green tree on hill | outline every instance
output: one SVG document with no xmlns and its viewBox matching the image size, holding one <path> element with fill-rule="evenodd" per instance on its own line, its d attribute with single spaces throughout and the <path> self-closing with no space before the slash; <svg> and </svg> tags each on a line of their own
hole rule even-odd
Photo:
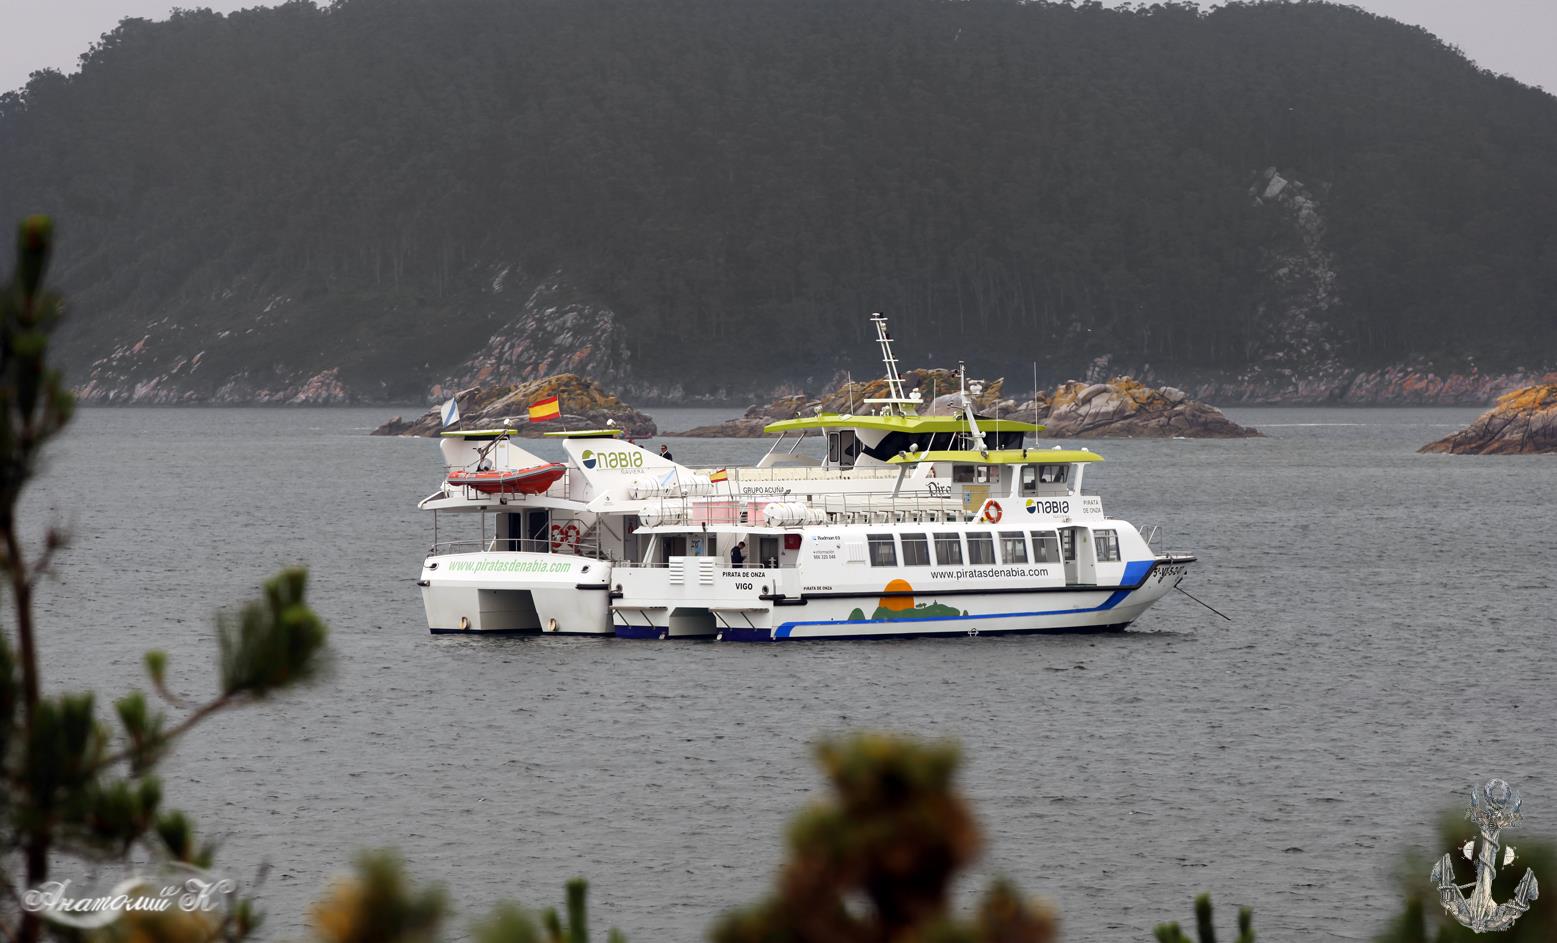
<svg viewBox="0 0 1557 943">
<path fill-rule="evenodd" d="M 78 237 L 60 272 L 84 310 L 60 344 L 71 362 L 206 390 L 277 364 L 309 373 L 337 365 L 348 388 L 423 394 L 504 325 L 536 285 L 555 276 L 616 313 L 633 370 L 692 389 L 821 373 L 870 362 L 867 311 L 891 312 L 907 359 L 955 349 L 996 374 L 1037 359 L 1058 371 L 1108 353 L 1119 363 L 1185 370 L 1340 361 L 1369 366 L 1417 357 L 1481 368 L 1520 366 L 1556 344 L 1557 98 L 1478 69 L 1425 31 L 1333 3 L 1149 4 L 915 0 L 576 0 L 342 0 L 234 12 L 178 11 L 164 24 L 128 19 L 86 53 L 76 74 L 43 73 L 0 100 L 0 214 L 34 206 L 69 214 Z M 1261 197 L 1271 168 L 1306 193 L 1307 206 Z"/>
</svg>

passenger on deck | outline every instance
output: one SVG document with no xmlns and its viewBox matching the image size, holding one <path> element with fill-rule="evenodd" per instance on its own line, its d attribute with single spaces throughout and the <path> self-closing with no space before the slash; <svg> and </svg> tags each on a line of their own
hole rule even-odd
<svg viewBox="0 0 1557 943">
<path fill-rule="evenodd" d="M 659 453 L 662 458 L 668 461 L 673 461 L 673 457 L 666 444 L 661 444 Z"/>
<path fill-rule="evenodd" d="M 745 546 L 745 542 L 738 542 L 731 550 L 730 555 L 732 568 L 741 568 L 744 566 L 745 556 L 744 550 Z"/>
</svg>

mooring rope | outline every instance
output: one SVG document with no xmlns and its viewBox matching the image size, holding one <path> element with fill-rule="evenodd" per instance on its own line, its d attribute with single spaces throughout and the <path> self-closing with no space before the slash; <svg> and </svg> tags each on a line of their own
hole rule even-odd
<svg viewBox="0 0 1557 943">
<path fill-rule="evenodd" d="M 1186 591 L 1180 586 L 1175 585 L 1175 589 L 1205 608 L 1227 621 L 1232 622 L 1233 620 L 1223 613 Z"/>
</svg>

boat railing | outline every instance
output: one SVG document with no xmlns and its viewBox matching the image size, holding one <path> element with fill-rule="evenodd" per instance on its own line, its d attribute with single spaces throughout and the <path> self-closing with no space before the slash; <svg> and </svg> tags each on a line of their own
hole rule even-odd
<svg viewBox="0 0 1557 943">
<path fill-rule="evenodd" d="M 969 507 L 956 495 L 891 491 L 823 493 L 798 499 L 793 496 L 775 497 L 745 495 L 680 497 L 666 497 L 640 515 L 644 524 L 689 525 L 709 524 L 770 526 L 766 508 L 780 504 L 773 527 L 806 524 L 966 523 L 973 521 L 982 505 Z"/>
<path fill-rule="evenodd" d="M 438 556 L 470 553 L 523 552 L 585 557 L 595 559 L 610 559 L 596 541 L 554 541 L 541 539 L 502 538 L 488 537 L 481 539 L 462 539 L 436 542 L 428 551 L 428 556 Z"/>
<path fill-rule="evenodd" d="M 1171 547 L 1166 531 L 1159 525 L 1142 525 L 1136 528 L 1152 553 L 1158 557 L 1169 557 L 1176 556 L 1187 551 L 1175 549 Z"/>
<path fill-rule="evenodd" d="M 896 467 L 853 466 L 847 468 L 814 466 L 770 466 L 761 468 L 741 467 L 734 474 L 744 483 L 780 481 L 788 482 L 814 480 L 821 481 L 873 479 L 896 479 L 901 471 Z M 724 469 L 697 469 L 694 473 L 706 476 Z"/>
<path fill-rule="evenodd" d="M 720 570 L 736 569 L 749 572 L 753 578 L 777 578 L 777 574 L 794 570 L 792 566 L 781 566 L 775 561 L 768 565 L 761 565 L 749 562 L 737 568 L 731 564 L 727 554 L 715 554 L 703 550 L 699 552 L 675 556 L 669 559 L 637 560 L 625 560 L 616 562 L 614 566 L 621 569 L 666 569 L 684 566 L 687 559 L 699 562 L 710 561 Z"/>
</svg>

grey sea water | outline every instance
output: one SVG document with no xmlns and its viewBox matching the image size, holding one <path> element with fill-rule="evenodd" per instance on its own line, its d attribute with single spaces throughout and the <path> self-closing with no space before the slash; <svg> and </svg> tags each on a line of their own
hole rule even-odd
<svg viewBox="0 0 1557 943">
<path fill-rule="evenodd" d="M 1477 410 L 1233 410 L 1269 435 L 1252 441 L 1091 442 L 1108 460 L 1087 473 L 1110 515 L 1163 527 L 1168 546 L 1200 555 L 1186 588 L 1233 617 L 1229 624 L 1174 593 L 1127 634 L 1094 636 L 770 645 L 429 637 L 414 580 L 432 533 L 415 501 L 436 489 L 440 466 L 428 440 L 369 438 L 384 410 L 84 410 L 26 501 L 28 526 L 61 519 L 75 535 L 41 601 L 46 685 L 97 688 L 104 703 L 129 686 L 148 647 L 171 652 L 173 687 L 195 697 L 214 686 L 212 615 L 286 563 L 310 567 L 313 602 L 332 625 L 333 675 L 315 688 L 209 722 L 184 742 L 168 769 L 168 797 L 220 839 L 223 869 L 250 888 L 262 861 L 274 866 L 258 894 L 270 915 L 266 939 L 299 937 L 308 905 L 363 847 L 396 846 L 418 878 L 445 883 L 467 922 L 501 898 L 554 905 L 568 876 L 590 877 L 596 926 L 619 925 L 635 943 L 697 941 L 715 914 L 762 894 L 782 853 L 785 821 L 821 790 L 808 750 L 818 736 L 866 727 L 959 738 L 967 755 L 962 781 L 987 832 L 982 874 L 1005 873 L 1062 910 L 1067 940 L 1147 940 L 1155 922 L 1189 918 L 1192 895 L 1209 888 L 1224 906 L 1252 904 L 1263 939 L 1367 938 L 1392 916 L 1400 853 L 1430 841 L 1438 812 L 1462 805 L 1469 785 L 1498 774 L 1523 790 L 1527 832 L 1557 836 L 1557 503 L 1557 458 L 1417 456 L 1415 448 L 1471 420 Z M 754 441 L 670 440 L 679 461 L 715 465 L 753 460 L 765 446 Z M 719 414 L 662 410 L 661 428 L 680 428 Z"/>
</svg>

